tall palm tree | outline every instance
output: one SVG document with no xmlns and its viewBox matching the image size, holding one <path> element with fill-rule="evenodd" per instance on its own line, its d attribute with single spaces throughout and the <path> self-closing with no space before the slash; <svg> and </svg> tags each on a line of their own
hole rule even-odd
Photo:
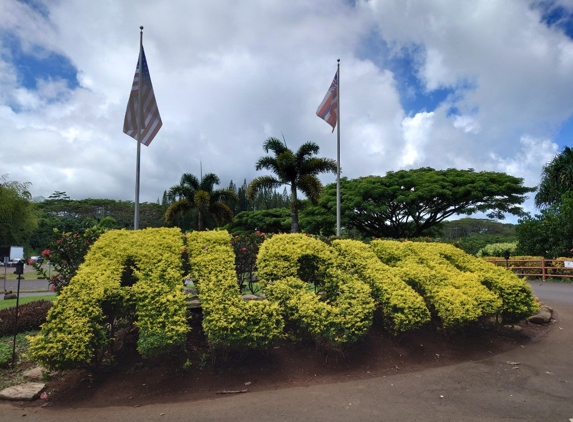
<svg viewBox="0 0 573 422">
<path fill-rule="evenodd" d="M 275 156 L 263 156 L 256 162 L 256 170 L 266 169 L 272 171 L 276 176 L 262 176 L 255 179 L 250 183 L 247 189 L 247 197 L 252 200 L 259 191 L 264 188 L 270 188 L 274 189 L 285 184 L 290 187 L 291 232 L 295 233 L 299 232 L 298 214 L 301 204 L 297 197 L 297 190 L 302 191 L 313 204 L 317 203 L 322 190 L 322 184 L 316 175 L 326 172 L 336 173 L 337 167 L 335 160 L 313 156 L 319 152 L 319 146 L 313 142 L 305 142 L 295 154 L 282 142 L 276 138 L 271 137 L 264 142 L 263 147 L 266 153 L 272 152 Z"/>
<path fill-rule="evenodd" d="M 168 199 L 172 202 L 167 209 L 165 213 L 165 221 L 172 222 L 176 216 L 183 215 L 193 209 L 197 210 L 197 230 L 201 231 L 206 228 L 205 221 L 208 215 L 213 217 L 218 227 L 233 220 L 233 212 L 228 206 L 221 202 L 223 200 L 238 200 L 236 193 L 227 189 L 214 190 L 214 186 L 220 183 L 219 177 L 212 173 L 207 174 L 200 180 L 193 175 L 188 173 L 184 173 L 181 178 L 180 183 L 170 188 L 167 195 Z"/>
<path fill-rule="evenodd" d="M 561 196 L 568 191 L 573 190 L 573 149 L 565 146 L 564 150 L 543 167 L 540 184 L 535 199 L 535 205 L 538 207 L 547 207 L 553 204 L 561 201 Z"/>
</svg>

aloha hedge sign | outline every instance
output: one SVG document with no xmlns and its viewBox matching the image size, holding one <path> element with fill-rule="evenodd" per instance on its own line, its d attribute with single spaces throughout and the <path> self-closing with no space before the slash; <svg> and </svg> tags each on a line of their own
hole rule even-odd
<svg viewBox="0 0 573 422">
<path fill-rule="evenodd" d="M 519 320 L 535 312 L 538 306 L 528 284 L 511 273 L 467 254 L 451 245 L 377 240 L 369 244 L 352 240 L 335 240 L 330 244 L 302 234 L 283 234 L 273 236 L 263 242 L 257 255 L 258 281 L 267 299 L 256 301 L 244 301 L 238 288 L 234 252 L 230 235 L 225 231 L 194 232 L 184 235 L 176 227 L 133 231 L 117 230 L 104 233 L 92 247 L 77 274 L 57 298 L 40 333 L 31 339 L 30 356 L 49 368 L 71 368 L 96 365 L 113 356 L 115 334 L 119 328 L 138 331 L 138 351 L 145 359 L 174 351 L 184 351 L 188 329 L 183 279 L 191 277 L 197 287 L 203 315 L 202 328 L 211 347 L 222 351 L 263 348 L 285 337 L 293 339 L 302 332 L 322 347 L 340 349 L 364 336 L 373 322 L 374 312 L 382 313 L 385 327 L 394 334 L 418 328 L 433 319 L 439 321 L 444 329 L 458 329 L 484 317 L 499 317 L 505 322 Z"/>
</svg>

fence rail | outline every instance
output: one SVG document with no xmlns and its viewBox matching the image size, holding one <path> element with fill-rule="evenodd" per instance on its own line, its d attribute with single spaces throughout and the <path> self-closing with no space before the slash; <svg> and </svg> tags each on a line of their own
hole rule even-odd
<svg viewBox="0 0 573 422">
<path fill-rule="evenodd" d="M 560 260 L 544 259 L 521 259 L 517 260 L 507 259 L 486 259 L 486 261 L 492 263 L 497 266 L 503 266 L 507 269 L 513 271 L 516 275 L 530 277 L 541 277 L 544 282 L 548 278 L 573 278 L 573 258 L 571 261 L 559 259 Z"/>
</svg>

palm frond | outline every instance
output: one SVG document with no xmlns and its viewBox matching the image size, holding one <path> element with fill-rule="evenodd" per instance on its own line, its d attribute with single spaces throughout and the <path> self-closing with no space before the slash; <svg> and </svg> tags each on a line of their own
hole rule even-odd
<svg viewBox="0 0 573 422">
<path fill-rule="evenodd" d="M 313 204 L 316 204 L 322 192 L 322 185 L 320 181 L 317 176 L 309 174 L 301 175 L 298 182 L 298 187 L 307 197 Z"/>
<path fill-rule="evenodd" d="M 183 199 L 172 203 L 167 209 L 165 213 L 165 222 L 171 223 L 178 215 L 183 215 L 195 207 L 194 204 L 186 199 Z"/>
<path fill-rule="evenodd" d="M 277 160 L 276 157 L 266 156 L 264 156 L 259 159 L 256 163 L 255 167 L 257 171 L 264 169 L 272 171 L 274 173 L 278 173 L 280 170 L 278 166 Z"/>
<path fill-rule="evenodd" d="M 179 186 L 187 186 L 193 188 L 194 190 L 198 190 L 200 186 L 200 183 L 198 178 L 192 174 L 190 173 L 184 173 L 181 177 Z"/>
<path fill-rule="evenodd" d="M 194 199 L 194 206 L 204 214 L 208 213 L 210 206 L 211 201 L 210 194 L 204 190 L 200 190 L 195 194 Z"/>
<path fill-rule="evenodd" d="M 209 211 L 214 218 L 218 226 L 224 225 L 224 224 L 232 222 L 234 215 L 231 209 L 226 205 L 220 202 L 215 202 L 210 205 Z"/>
<path fill-rule="evenodd" d="M 213 173 L 209 173 L 204 176 L 203 177 L 200 184 L 200 190 L 210 193 L 213 191 L 215 185 L 219 185 L 220 181 L 219 177 Z"/>
<path fill-rule="evenodd" d="M 296 153 L 296 157 L 297 163 L 302 163 L 309 157 L 319 152 L 319 145 L 313 142 L 307 142 L 302 145 L 301 146 Z"/>
<path fill-rule="evenodd" d="M 287 150 L 288 150 L 287 146 L 281 141 L 279 139 L 272 137 L 270 137 L 264 142 L 263 147 L 266 153 L 267 152 L 271 151 L 276 155 L 278 155 L 283 152 Z"/>
<path fill-rule="evenodd" d="M 301 166 L 301 174 L 311 174 L 315 175 L 326 172 L 335 173 L 337 172 L 337 161 L 333 159 L 314 157 L 305 161 Z"/>
<path fill-rule="evenodd" d="M 289 150 L 287 150 L 278 155 L 277 160 L 277 165 L 280 171 L 276 173 L 280 180 L 286 183 L 291 183 L 295 182 L 299 174 L 299 171 L 295 155 Z"/>
<path fill-rule="evenodd" d="M 248 185 L 247 190 L 247 197 L 249 200 L 253 200 L 258 191 L 264 188 L 269 188 L 273 189 L 278 187 L 285 183 L 282 182 L 271 176 L 261 176 L 256 178 Z"/>
</svg>

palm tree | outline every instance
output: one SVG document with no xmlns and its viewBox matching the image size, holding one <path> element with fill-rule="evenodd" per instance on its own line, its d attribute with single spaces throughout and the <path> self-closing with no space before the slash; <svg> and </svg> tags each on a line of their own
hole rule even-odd
<svg viewBox="0 0 573 422">
<path fill-rule="evenodd" d="M 263 156 L 256 162 L 256 170 L 266 169 L 272 171 L 276 176 L 262 176 L 255 179 L 249 184 L 247 191 L 248 198 L 252 200 L 259 191 L 265 188 L 276 188 L 286 184 L 290 187 L 291 232 L 295 233 L 299 232 L 298 213 L 302 203 L 297 199 L 297 190 L 301 190 L 313 204 L 317 203 L 322 191 L 322 185 L 317 176 L 319 173 L 328 172 L 336 173 L 337 169 L 336 161 L 331 159 L 312 157 L 319 152 L 319 146 L 312 142 L 305 142 L 295 154 L 282 142 L 276 138 L 271 137 L 264 142 L 263 147 L 266 153 L 273 152 L 275 156 Z"/>
<path fill-rule="evenodd" d="M 562 153 L 559 154 L 543 167 L 541 182 L 539 186 L 538 191 L 535 197 L 535 205 L 538 207 L 547 207 L 553 204 L 561 202 L 561 196 L 568 191 L 573 190 L 573 151 L 570 147 L 565 147 Z"/>
<path fill-rule="evenodd" d="M 177 216 L 186 214 L 189 211 L 195 209 L 197 212 L 197 230 L 201 231 L 205 229 L 205 221 L 208 216 L 212 216 L 217 226 L 220 226 L 233 220 L 233 212 L 228 206 L 221 202 L 223 200 L 238 200 L 236 193 L 228 189 L 214 190 L 214 186 L 220 183 L 219 177 L 212 173 L 207 174 L 200 180 L 193 175 L 185 172 L 182 176 L 179 184 L 170 188 L 167 197 L 172 202 L 167 209 L 165 213 L 165 221 L 172 222 Z"/>
</svg>

